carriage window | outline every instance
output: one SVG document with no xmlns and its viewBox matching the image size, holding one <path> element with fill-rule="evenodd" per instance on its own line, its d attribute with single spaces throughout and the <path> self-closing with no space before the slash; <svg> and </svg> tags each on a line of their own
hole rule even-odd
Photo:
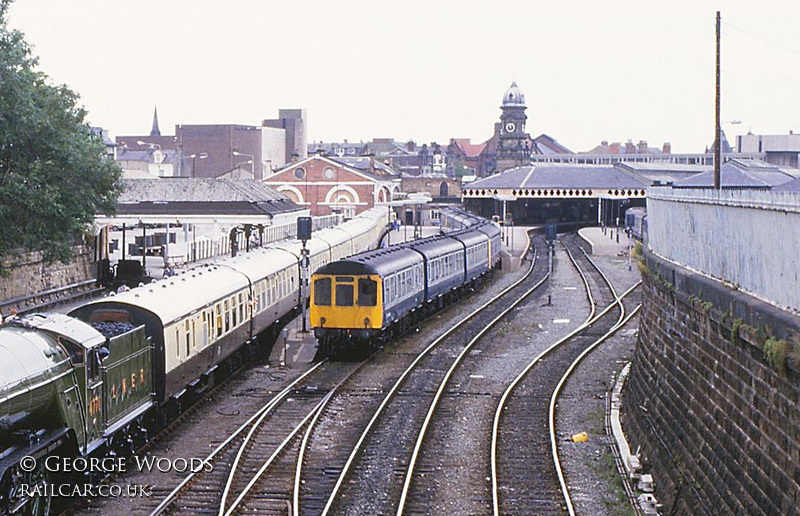
<svg viewBox="0 0 800 516">
<path fill-rule="evenodd" d="M 371 279 L 358 279 L 358 306 L 376 306 L 377 302 L 377 282 Z"/>
<path fill-rule="evenodd" d="M 227 333 L 230 329 L 230 309 L 229 302 L 228 300 L 224 300 L 224 332 L 226 332 Z"/>
<path fill-rule="evenodd" d="M 314 285 L 314 301 L 316 305 L 323 306 L 331 306 L 331 278 L 320 278 L 315 280 Z"/>
<path fill-rule="evenodd" d="M 336 289 L 335 300 L 336 306 L 353 306 L 353 300 L 354 290 L 353 285 L 349 284 L 337 284 Z"/>
<path fill-rule="evenodd" d="M 188 357 L 190 353 L 190 321 L 187 319 L 185 322 L 186 339 L 185 343 L 186 347 L 186 356 Z"/>
</svg>

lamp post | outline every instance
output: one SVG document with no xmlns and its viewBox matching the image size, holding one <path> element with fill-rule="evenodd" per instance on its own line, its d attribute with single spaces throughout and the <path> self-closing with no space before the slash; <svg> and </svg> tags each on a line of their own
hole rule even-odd
<svg viewBox="0 0 800 516">
<path fill-rule="evenodd" d="M 232 153 L 233 156 L 242 156 L 251 158 L 251 159 L 243 163 L 247 163 L 252 164 L 252 172 L 255 179 L 255 156 L 250 154 L 244 153 L 242 153 L 236 150 L 233 150 Z"/>
<path fill-rule="evenodd" d="M 154 143 L 146 142 L 139 140 L 135 142 L 137 143 L 137 145 L 147 146 L 151 148 L 156 148 L 157 150 L 161 150 L 161 145 Z"/>
<path fill-rule="evenodd" d="M 192 159 L 191 177 L 194 178 L 196 177 L 196 159 L 198 158 L 202 160 L 207 158 L 209 154 L 202 152 L 197 154 L 193 154 L 179 158 L 181 164 L 179 168 L 179 176 L 183 176 L 182 164 L 184 160 L 188 159 Z"/>
</svg>

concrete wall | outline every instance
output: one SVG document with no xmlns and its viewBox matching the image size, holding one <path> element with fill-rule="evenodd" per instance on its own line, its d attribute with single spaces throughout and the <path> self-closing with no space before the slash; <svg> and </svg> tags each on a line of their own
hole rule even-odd
<svg viewBox="0 0 800 516">
<path fill-rule="evenodd" d="M 271 127 L 261 127 L 262 137 L 262 158 L 264 162 L 264 179 L 272 175 L 272 169 L 281 167 L 287 163 L 291 158 L 286 156 L 285 150 L 286 146 L 286 135 L 285 130 Z"/>
<path fill-rule="evenodd" d="M 775 192 L 752 190 L 674 189 L 667 187 L 653 187 L 648 190 L 647 208 L 648 213 L 649 247 L 654 253 L 671 261 L 719 279 L 781 307 L 800 310 L 800 203 L 800 194 L 791 192 Z"/>
<path fill-rule="evenodd" d="M 800 505 L 800 374 L 798 363 L 787 360 L 785 370 L 776 369 L 765 357 L 766 337 L 787 338 L 794 348 L 800 347 L 800 317 L 651 255 L 647 259 L 640 330 L 630 376 L 624 390 L 624 428 L 635 450 L 638 446 L 655 479 L 657 497 L 664 506 L 661 514 L 724 515 L 742 514 L 753 515 L 796 514 Z"/>
</svg>

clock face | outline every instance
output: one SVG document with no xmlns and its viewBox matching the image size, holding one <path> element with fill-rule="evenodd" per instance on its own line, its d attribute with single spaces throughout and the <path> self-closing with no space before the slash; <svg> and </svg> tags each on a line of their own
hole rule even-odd
<svg viewBox="0 0 800 516">
<path fill-rule="evenodd" d="M 507 132 L 514 132 L 516 127 L 514 123 L 512 122 L 508 122 L 507 124 L 506 122 L 505 128 Z"/>
</svg>

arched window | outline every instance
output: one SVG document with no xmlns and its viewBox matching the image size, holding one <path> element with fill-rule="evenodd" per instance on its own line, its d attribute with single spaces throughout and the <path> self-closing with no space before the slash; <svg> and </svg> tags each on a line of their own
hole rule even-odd
<svg viewBox="0 0 800 516">
<path fill-rule="evenodd" d="M 442 197 L 447 197 L 449 192 L 448 185 L 445 181 L 440 184 L 439 191 L 439 196 Z"/>
</svg>

